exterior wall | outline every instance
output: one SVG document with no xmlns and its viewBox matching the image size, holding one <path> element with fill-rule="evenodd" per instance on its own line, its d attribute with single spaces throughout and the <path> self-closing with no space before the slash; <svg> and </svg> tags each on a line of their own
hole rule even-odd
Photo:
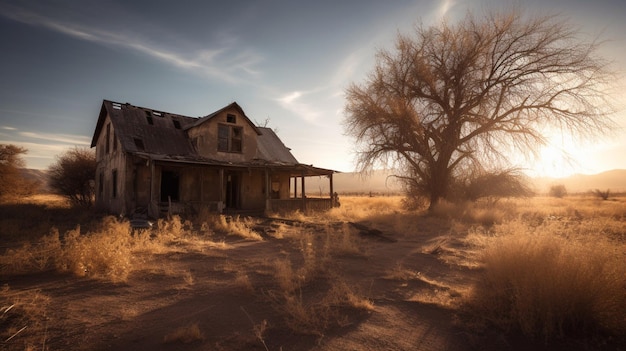
<svg viewBox="0 0 626 351">
<path fill-rule="evenodd" d="M 200 156 L 231 162 L 242 162 L 249 161 L 255 158 L 257 154 L 257 135 L 247 118 L 243 116 L 235 109 L 232 109 L 223 111 L 218 115 L 198 126 L 188 130 L 189 140 L 190 138 Z M 224 152 L 218 151 L 218 124 L 241 127 L 243 131 L 242 140 L 242 152 Z M 236 123 L 227 123 L 227 114 L 235 115 L 236 119 Z"/>
<path fill-rule="evenodd" d="M 113 213 L 126 214 L 127 209 L 126 200 L 128 200 L 127 191 L 128 183 L 127 160 L 126 155 L 122 152 L 120 143 L 115 136 L 115 131 L 107 115 L 104 124 L 103 132 L 100 134 L 96 144 L 96 158 L 97 162 L 96 179 L 96 208 Z"/>
</svg>

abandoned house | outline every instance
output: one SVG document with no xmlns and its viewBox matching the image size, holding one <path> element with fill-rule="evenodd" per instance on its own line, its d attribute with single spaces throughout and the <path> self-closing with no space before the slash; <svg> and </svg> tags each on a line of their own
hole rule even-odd
<svg viewBox="0 0 626 351">
<path fill-rule="evenodd" d="M 193 214 L 203 210 L 237 213 L 266 213 L 271 212 L 324 210 L 333 207 L 333 171 L 299 163 L 271 128 L 256 126 L 236 102 L 204 117 L 196 118 L 110 101 L 104 99 L 90 147 L 96 147 L 97 170 L 95 179 L 96 205 L 101 210 L 124 215 L 142 213 L 154 218 L 167 214 Z M 306 197 L 305 178 L 322 176 L 329 180 L 329 197 L 317 198 Z"/>
</svg>

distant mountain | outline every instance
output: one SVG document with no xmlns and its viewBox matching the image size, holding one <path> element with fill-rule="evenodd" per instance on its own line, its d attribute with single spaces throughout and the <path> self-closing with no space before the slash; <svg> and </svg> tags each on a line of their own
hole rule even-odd
<svg viewBox="0 0 626 351">
<path fill-rule="evenodd" d="M 392 175 L 391 171 L 378 170 L 366 175 L 362 175 L 357 172 L 353 172 L 337 173 L 333 175 L 333 181 L 334 191 L 340 194 L 366 194 L 370 193 L 383 194 L 393 194 L 401 192 L 401 186 Z M 329 190 L 328 180 L 324 177 L 311 177 L 306 179 L 306 186 L 307 194 L 313 195 L 328 194 Z"/>
<path fill-rule="evenodd" d="M 547 177 L 530 179 L 532 187 L 538 194 L 547 193 L 552 185 L 564 185 L 569 193 L 578 193 L 592 191 L 596 189 L 605 190 L 609 189 L 612 192 L 626 192 L 626 170 L 622 169 L 618 169 L 591 175 L 585 175 L 579 174 L 564 178 L 549 178 Z M 367 194 L 370 192 L 380 194 L 401 193 L 402 189 L 400 184 L 392 175 L 392 171 L 386 171 L 381 170 L 375 171 L 368 175 L 364 176 L 354 172 L 338 173 L 333 176 L 334 184 L 334 190 L 340 194 Z M 320 193 L 328 193 L 329 189 L 328 180 L 324 178 L 316 178 L 312 177 L 306 180 L 306 184 L 307 194 L 316 195 Z"/>
<path fill-rule="evenodd" d="M 551 185 L 564 185 L 569 193 L 578 193 L 592 191 L 596 189 L 605 190 L 609 189 L 612 192 L 626 192 L 626 170 L 622 169 L 616 169 L 592 175 L 577 174 L 569 177 L 561 178 L 535 178 L 533 182 L 536 191 L 540 193 L 547 193 Z"/>
</svg>

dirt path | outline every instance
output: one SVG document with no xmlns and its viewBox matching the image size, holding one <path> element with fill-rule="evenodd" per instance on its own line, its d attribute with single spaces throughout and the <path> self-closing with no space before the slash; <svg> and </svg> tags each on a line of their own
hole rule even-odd
<svg viewBox="0 0 626 351">
<path fill-rule="evenodd" d="M 374 304 L 372 311 L 355 313 L 348 311 L 345 325 L 328 329 L 323 335 L 306 335 L 293 333 L 285 325 L 284 317 L 268 296 L 276 288 L 274 259 L 300 256 L 301 243 L 291 239 L 270 239 L 260 242 L 228 239 L 229 249 L 201 252 L 170 252 L 146 258 L 145 267 L 133 273 L 127 283 L 117 284 L 69 276 L 43 275 L 14 278 L 10 283 L 11 289 L 18 290 L 38 289 L 51 298 L 46 335 L 46 344 L 49 350 L 267 350 L 350 350 L 469 350 L 465 333 L 454 323 L 455 313 L 452 307 L 459 296 L 458 291 L 471 281 L 472 273 L 463 267 L 447 264 L 436 255 L 424 252 L 425 243 L 433 237 L 396 238 L 396 242 L 382 241 L 371 238 L 364 239 L 365 255 L 337 255 L 331 265 L 333 276 L 339 277 Z M 180 339 L 167 343 L 178 328 L 189 328 L 195 325 L 201 334 L 188 343 Z M 268 327 L 260 336 L 253 331 L 266 320 Z"/>
</svg>

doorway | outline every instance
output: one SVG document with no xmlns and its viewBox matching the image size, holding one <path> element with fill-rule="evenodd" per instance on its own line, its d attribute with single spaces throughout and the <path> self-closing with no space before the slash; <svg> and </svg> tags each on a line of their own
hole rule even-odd
<svg viewBox="0 0 626 351">
<path fill-rule="evenodd" d="M 241 204 L 241 178 L 239 173 L 233 172 L 227 172 L 225 175 L 226 180 L 225 185 L 225 202 L 226 208 L 235 209 L 239 209 Z"/>
<path fill-rule="evenodd" d="M 174 171 L 167 171 L 163 170 L 161 174 L 161 181 L 160 194 L 161 192 L 160 201 L 163 202 L 167 202 L 170 200 L 174 202 L 179 202 L 179 173 Z"/>
</svg>

